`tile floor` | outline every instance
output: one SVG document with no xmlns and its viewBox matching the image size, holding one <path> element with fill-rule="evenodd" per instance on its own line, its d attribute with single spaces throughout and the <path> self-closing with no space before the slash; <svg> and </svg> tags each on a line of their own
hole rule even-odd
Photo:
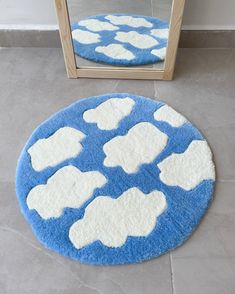
<svg viewBox="0 0 235 294">
<path fill-rule="evenodd" d="M 0 50 L 0 206 L 0 294 L 122 294 L 126 293 L 131 294 L 235 294 L 235 146 L 235 50 L 225 49 L 216 50 L 210 49 L 185 49 L 178 52 L 175 80 L 170 82 L 101 80 L 84 79 L 76 80 L 67 80 L 62 55 L 61 49 L 8 48 Z M 96 267 L 84 265 L 71 261 L 45 249 L 37 242 L 28 225 L 20 213 L 14 190 L 14 180 L 16 161 L 25 142 L 37 125 L 58 110 L 81 98 L 105 93 L 107 92 L 129 92 L 161 100 L 168 103 L 187 117 L 198 127 L 207 138 L 214 153 L 217 170 L 217 183 L 214 201 L 198 229 L 184 245 L 171 253 L 151 261 L 136 265 L 108 267 Z"/>
</svg>

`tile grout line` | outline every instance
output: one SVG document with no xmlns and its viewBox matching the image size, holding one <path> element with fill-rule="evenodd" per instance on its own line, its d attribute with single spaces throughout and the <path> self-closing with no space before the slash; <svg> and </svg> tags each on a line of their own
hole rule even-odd
<svg viewBox="0 0 235 294">
<path fill-rule="evenodd" d="M 172 253 L 170 251 L 169 256 L 170 265 L 170 269 L 171 273 L 170 271 L 171 277 L 171 286 L 172 294 L 175 294 L 174 280 L 173 267 L 172 257 Z"/>
<path fill-rule="evenodd" d="M 158 99 L 158 92 L 156 82 L 155 80 L 153 81 L 154 85 L 153 83 L 154 89 L 154 98 Z"/>
<path fill-rule="evenodd" d="M 151 15 L 153 18 L 153 2 L 152 1 L 154 0 L 150 0 L 150 5 L 151 11 Z"/>
<path fill-rule="evenodd" d="M 26 242 L 27 244 L 28 245 L 36 250 L 40 251 L 43 255 L 47 256 L 58 264 L 63 266 L 75 279 L 75 280 L 79 282 L 80 284 L 78 287 L 78 289 L 84 286 L 91 289 L 96 291 L 99 294 L 104 294 L 97 289 L 97 288 L 90 286 L 83 281 L 79 276 L 73 274 L 69 268 L 65 267 L 63 261 L 59 261 L 59 260 L 53 257 L 53 255 L 46 251 L 45 248 L 42 247 L 42 243 L 41 246 L 36 245 L 20 232 L 8 226 L 1 226 L 0 224 L 0 230 L 1 230 L 15 234 Z"/>
</svg>

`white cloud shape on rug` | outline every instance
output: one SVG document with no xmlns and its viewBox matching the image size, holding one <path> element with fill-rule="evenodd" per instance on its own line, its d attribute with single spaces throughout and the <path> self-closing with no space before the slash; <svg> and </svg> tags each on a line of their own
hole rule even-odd
<svg viewBox="0 0 235 294">
<path fill-rule="evenodd" d="M 204 180 L 215 180 L 215 170 L 214 165 L 212 159 L 212 154 L 208 145 L 206 141 L 193 140 L 184 153 L 178 154 L 174 153 L 165 159 L 157 165 L 161 171 L 160 176 L 161 181 L 167 185 L 172 186 L 178 186 L 188 191 L 194 188 Z"/>
<path fill-rule="evenodd" d="M 93 44 L 98 43 L 102 40 L 100 40 L 100 35 L 95 33 L 90 32 L 78 29 L 76 29 L 72 31 L 72 38 L 78 42 L 82 44 Z"/>
<path fill-rule="evenodd" d="M 49 137 L 48 138 L 40 139 L 33 145 L 28 149 L 28 153 L 30 154 L 32 167 L 37 171 L 41 171 L 46 168 L 55 166 L 65 160 L 78 156 L 82 149 L 82 145 L 79 143 L 85 138 L 85 134 L 78 130 L 70 127 L 62 127 Z"/>
<path fill-rule="evenodd" d="M 107 100 L 99 105 L 94 109 L 91 109 L 84 112 L 83 117 L 86 122 L 91 123 L 96 123 L 99 129 L 104 130 L 110 130 L 115 129 L 117 128 L 120 121 L 124 118 L 130 114 L 135 104 L 135 103 L 131 98 L 127 97 L 122 99 L 118 98 L 112 98 Z"/>
<path fill-rule="evenodd" d="M 112 247 L 121 247 L 126 241 L 128 236 L 143 237 L 149 235 L 155 227 L 157 222 L 157 217 L 163 213 L 167 206 L 165 195 L 159 191 L 154 191 L 149 194 L 145 194 L 136 188 L 131 188 L 123 193 L 119 198 L 115 199 L 105 196 L 99 196 L 87 206 L 83 219 L 79 220 L 72 225 L 69 231 L 69 237 L 74 246 L 79 249 L 99 239 L 105 246 Z"/>
<path fill-rule="evenodd" d="M 167 105 L 165 105 L 160 108 L 154 113 L 154 118 L 159 121 L 163 121 L 168 123 L 172 126 L 175 127 L 179 127 L 183 125 L 183 124 L 187 122 L 187 119 L 179 113 L 174 110 L 174 109 Z"/>
<path fill-rule="evenodd" d="M 152 54 L 156 56 L 159 57 L 160 60 L 164 60 L 166 55 L 166 47 L 164 47 L 160 49 L 154 49 L 151 51 L 151 55 Z"/>
<path fill-rule="evenodd" d="M 146 19 L 137 17 L 129 16 L 122 16 L 108 15 L 104 17 L 112 23 L 116 25 L 125 25 L 136 28 L 143 27 L 151 28 L 153 25 L 152 23 L 147 21 Z"/>
<path fill-rule="evenodd" d="M 162 132 L 155 126 L 148 122 L 141 122 L 132 127 L 125 136 L 119 136 L 115 137 L 103 145 L 103 150 L 106 156 L 104 161 L 104 165 L 108 167 L 112 167 L 121 166 L 125 172 L 129 174 L 137 172 L 140 166 L 143 164 L 151 163 L 161 152 L 165 147 L 167 143 L 168 138 L 166 134 Z"/>
<path fill-rule="evenodd" d="M 103 186 L 107 181 L 104 175 L 97 171 L 82 172 L 74 166 L 66 166 L 57 171 L 55 174 L 50 177 L 45 185 L 39 185 L 34 187 L 29 193 L 26 200 L 29 209 L 35 209 L 38 213 L 43 219 L 47 219 L 52 217 L 57 218 L 61 216 L 63 212 L 63 209 L 67 207 L 72 208 L 78 208 L 88 199 L 92 196 L 95 189 Z"/>
<path fill-rule="evenodd" d="M 107 56 L 111 58 L 116 59 L 131 60 L 135 58 L 135 55 L 130 51 L 124 48 L 124 46 L 120 44 L 110 44 L 106 46 L 99 46 L 95 48 L 95 51 L 99 53 L 102 53 Z"/>
<path fill-rule="evenodd" d="M 95 19 L 86 19 L 88 20 L 83 20 L 78 23 L 80 26 L 84 26 L 89 30 L 96 32 L 107 30 L 108 31 L 112 31 L 117 30 L 120 28 L 118 27 L 113 25 L 108 22 L 104 21 L 102 21 Z"/>
<path fill-rule="evenodd" d="M 135 31 L 131 31 L 129 32 L 117 32 L 115 37 L 114 39 L 121 42 L 126 43 L 128 43 L 137 48 L 144 49 L 150 48 L 159 44 L 157 40 L 148 35 L 144 34 L 139 34 L 139 33 Z"/>
<path fill-rule="evenodd" d="M 151 35 L 153 35 L 155 37 L 164 39 L 168 39 L 169 31 L 169 29 L 167 28 L 163 29 L 152 29 L 151 31 Z"/>
</svg>

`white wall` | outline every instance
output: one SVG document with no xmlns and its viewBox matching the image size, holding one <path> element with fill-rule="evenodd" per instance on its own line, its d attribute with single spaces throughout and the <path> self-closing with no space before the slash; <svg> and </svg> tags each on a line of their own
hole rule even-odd
<svg viewBox="0 0 235 294">
<path fill-rule="evenodd" d="M 186 3 L 183 24 L 185 28 L 190 29 L 231 29 L 235 29 L 235 0 L 186 0 Z"/>
<path fill-rule="evenodd" d="M 53 0 L 0 0 L 0 28 L 18 27 L 21 28 L 40 28 L 44 29 L 49 28 L 55 28 L 56 24 L 56 19 L 54 9 Z M 235 0 L 186 0 L 186 6 L 183 24 L 185 29 L 235 29 Z M 72 0 L 72 2 L 85 1 L 89 4 L 89 0 Z M 103 0 L 96 0 L 101 1 Z"/>
</svg>

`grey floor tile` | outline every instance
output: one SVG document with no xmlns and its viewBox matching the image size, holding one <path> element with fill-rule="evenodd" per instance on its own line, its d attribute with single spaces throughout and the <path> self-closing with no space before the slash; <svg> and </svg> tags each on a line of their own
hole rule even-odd
<svg viewBox="0 0 235 294">
<path fill-rule="evenodd" d="M 79 275 L 84 282 L 94 288 L 99 289 L 100 293 L 106 294 L 113 293 L 117 294 L 122 293 L 138 294 L 140 293 L 153 294 L 155 293 L 170 294 L 172 287 L 171 283 L 170 264 L 169 255 L 167 254 L 156 259 L 146 262 L 140 264 L 109 267 L 93 267 L 85 265 L 81 265 L 78 263 L 70 262 L 70 270 Z"/>
<path fill-rule="evenodd" d="M 173 263 L 173 268 L 175 271 L 174 264 L 174 260 L 177 258 L 197 258 L 201 259 L 205 258 L 229 259 L 233 259 L 233 265 L 235 268 L 235 251 L 234 247 L 235 241 L 234 229 L 235 217 L 235 182 L 225 182 L 217 181 L 214 196 L 214 198 L 208 211 L 197 229 L 187 242 L 172 253 Z"/>
<path fill-rule="evenodd" d="M 7 294 L 9 293 L 13 294 L 42 293 L 54 294 L 61 293 L 85 293 L 83 292 L 79 292 L 80 286 L 83 285 L 82 281 L 65 267 L 62 262 L 58 262 L 58 260 L 52 256 L 45 250 L 31 242 L 31 240 L 26 238 L 21 232 L 13 231 L 11 229 L 2 227 L 0 230 L 0 239 L 1 237 L 0 248 L 1 263 L 0 272 L 0 281 L 1 293 Z M 94 292 L 86 292 L 90 294 Z"/>
<path fill-rule="evenodd" d="M 235 155 L 234 157 L 235 151 L 235 124 L 228 124 L 221 127 L 217 126 L 209 128 L 203 131 L 204 135 L 208 140 L 211 146 L 214 156 L 214 160 L 216 164 L 217 179 L 224 181 L 235 181 Z"/>
<path fill-rule="evenodd" d="M 190 239 L 183 246 L 172 252 L 172 259 L 173 277 L 175 293 L 188 294 L 206 293 L 207 294 L 215 294 L 219 293 L 230 294 L 234 293 L 235 287 L 235 276 L 234 272 L 235 266 L 235 252 L 234 248 L 235 240 L 234 234 L 235 212 L 235 182 L 218 182 L 216 188 L 215 198 L 208 212 L 199 227 Z"/>
<path fill-rule="evenodd" d="M 169 256 L 167 255 L 155 260 L 133 266 L 127 266 L 103 267 L 83 265 L 57 255 L 43 248 L 40 244 L 36 244 L 20 232 L 6 227 L 0 227 L 0 236 L 1 240 L 0 247 L 1 266 L 0 269 L 0 284 L 2 293 L 20 294 L 31 293 L 41 294 L 66 293 L 92 294 L 98 293 L 107 294 L 111 293 L 116 294 L 130 293 L 140 294 L 144 293 L 149 294 L 153 294 L 158 288 L 158 293 L 171 294 L 171 282 L 169 260 Z"/>
<path fill-rule="evenodd" d="M 200 293 L 207 294 L 233 294 L 235 289 L 234 268 L 234 260 L 223 258 L 211 258 L 178 258 L 174 260 L 174 284 L 175 294 L 196 294 Z"/>
<path fill-rule="evenodd" d="M 187 107 L 192 110 L 192 106 L 198 103 L 209 103 L 229 101 L 233 104 L 234 98 L 234 89 L 235 53 L 235 49 L 179 49 L 177 59 L 174 80 L 169 82 L 161 81 L 155 81 L 156 91 L 156 96 L 161 97 L 161 99 L 166 99 L 176 104 L 181 102 L 180 106 L 184 109 Z M 196 112 L 194 114 L 196 117 Z"/>
<path fill-rule="evenodd" d="M 122 80 L 124 81 L 118 82 L 116 87 L 115 92 L 124 92 L 131 93 L 142 96 L 150 97 L 150 98 L 154 97 L 154 91 L 153 82 L 151 81 L 144 81 L 144 84 L 143 81 L 131 80 L 133 81 L 127 80 Z"/>
<path fill-rule="evenodd" d="M 34 237 L 29 224 L 26 221 L 20 211 L 20 210 L 16 196 L 15 191 L 15 186 L 14 182 L 0 182 L 0 227 L 1 229 L 8 230 L 14 232 L 18 232 L 26 238 L 29 238 L 34 245 L 38 244 L 37 240 Z"/>
</svg>

